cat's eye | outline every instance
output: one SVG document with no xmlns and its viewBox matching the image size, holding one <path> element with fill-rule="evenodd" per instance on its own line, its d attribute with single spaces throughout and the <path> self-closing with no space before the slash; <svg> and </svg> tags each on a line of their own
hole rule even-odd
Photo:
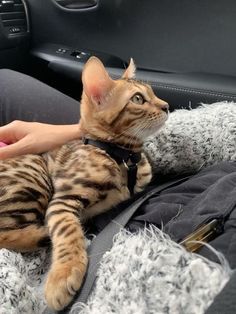
<svg viewBox="0 0 236 314">
<path fill-rule="evenodd" d="M 132 96 L 131 101 L 136 104 L 141 105 L 145 102 L 145 100 L 143 96 L 139 93 L 136 93 L 136 94 Z"/>
</svg>

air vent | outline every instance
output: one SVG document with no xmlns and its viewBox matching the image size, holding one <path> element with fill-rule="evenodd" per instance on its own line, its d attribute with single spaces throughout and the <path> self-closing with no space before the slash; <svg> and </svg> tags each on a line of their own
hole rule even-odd
<svg viewBox="0 0 236 314">
<path fill-rule="evenodd" d="M 8 34 L 13 35 L 21 33 L 24 33 L 28 31 L 28 27 L 26 11 L 25 5 L 23 4 L 22 0 L 0 0 L 0 18 L 2 22 L 2 24 L 4 28 Z"/>
</svg>

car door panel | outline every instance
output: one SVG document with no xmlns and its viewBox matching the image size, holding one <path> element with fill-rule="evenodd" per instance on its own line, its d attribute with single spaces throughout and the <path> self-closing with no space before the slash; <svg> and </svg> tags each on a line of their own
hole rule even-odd
<svg viewBox="0 0 236 314">
<path fill-rule="evenodd" d="M 190 1 L 186 0 L 172 1 L 151 0 L 147 1 L 139 0 L 99 0 L 98 5 L 89 9 L 73 10 L 64 9 L 55 4 L 55 0 L 28 0 L 31 15 L 33 36 L 33 45 L 41 43 L 53 43 L 70 46 L 82 50 L 86 49 L 104 52 L 117 56 L 126 61 L 133 56 L 139 68 L 161 71 L 180 72 L 205 72 L 235 75 L 236 71 L 232 65 L 235 59 L 234 49 L 236 44 L 234 39 L 235 29 L 236 8 L 234 0 L 226 0 L 226 2 L 210 0 Z"/>
<path fill-rule="evenodd" d="M 180 73 L 153 71 L 138 68 L 136 72 L 136 78 L 151 85 L 159 97 L 164 99 L 175 106 L 170 109 L 183 108 L 195 108 L 202 102 L 208 103 L 225 100 L 232 101 L 236 101 L 236 77 L 217 74 L 190 72 Z M 84 64 L 90 55 L 95 55 L 103 61 L 112 78 L 116 79 L 122 76 L 126 62 L 119 58 L 106 54 L 89 51 L 84 52 L 76 50 L 67 46 L 62 46 L 54 44 L 43 44 L 31 50 L 32 55 L 37 58 L 46 63 L 49 69 L 57 75 L 61 75 L 64 81 L 69 79 L 75 82 L 79 85 L 81 81 L 81 76 Z"/>
<path fill-rule="evenodd" d="M 132 0 L 23 0 L 26 9 L 27 31 L 22 34 L 7 34 L 3 26 L 3 16 L 0 22 L 0 67 L 4 66 L 19 69 L 21 64 L 23 71 L 35 76 L 74 97 L 79 99 L 81 90 L 81 73 L 85 62 L 90 55 L 97 55 L 104 63 L 113 77 L 118 77 L 129 61 L 130 57 L 134 57 L 137 67 L 137 78 L 143 80 L 152 85 L 159 96 L 174 104 L 174 108 L 196 106 L 201 102 L 211 102 L 221 100 L 235 100 L 235 85 L 234 48 L 236 44 L 234 40 L 236 9 L 234 1 L 228 0 L 223 4 L 220 0 L 194 1 L 148 0 L 150 1 Z M 27 54 L 30 34 L 31 38 L 30 45 L 31 59 Z M 17 2 L 22 0 L 12 0 Z"/>
</svg>

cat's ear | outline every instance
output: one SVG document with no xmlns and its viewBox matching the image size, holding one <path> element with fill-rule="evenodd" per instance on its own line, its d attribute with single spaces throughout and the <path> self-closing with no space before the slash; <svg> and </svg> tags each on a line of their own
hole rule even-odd
<svg viewBox="0 0 236 314">
<path fill-rule="evenodd" d="M 122 76 L 122 78 L 129 79 L 131 79 L 135 77 L 136 67 L 132 57 L 130 60 L 130 61 L 129 65 Z"/>
<path fill-rule="evenodd" d="M 85 65 L 82 75 L 82 79 L 83 87 L 85 93 L 90 100 L 97 105 L 98 105 L 102 104 L 105 99 L 110 92 L 113 88 L 115 84 L 113 80 L 110 77 L 101 61 L 97 58 L 95 57 L 91 57 L 87 62 Z"/>
</svg>

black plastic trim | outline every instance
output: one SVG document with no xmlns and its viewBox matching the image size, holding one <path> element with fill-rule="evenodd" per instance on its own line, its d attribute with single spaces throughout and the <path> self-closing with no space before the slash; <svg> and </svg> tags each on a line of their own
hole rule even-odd
<svg viewBox="0 0 236 314">
<path fill-rule="evenodd" d="M 136 78 L 151 85 L 158 97 L 162 98 L 169 102 L 171 110 L 178 108 L 192 108 L 196 107 L 201 103 L 210 103 L 218 101 L 236 101 L 236 77 L 223 75 L 203 73 L 164 73 L 162 72 L 137 69 L 136 74 Z M 53 71 L 61 74 L 68 78 L 78 81 L 81 81 L 81 75 L 84 64 L 87 59 L 78 61 L 71 54 L 72 48 L 65 47 L 51 44 L 46 44 L 32 50 L 31 52 L 34 56 L 47 63 L 49 68 Z M 127 63 L 118 58 L 119 64 L 109 63 L 109 59 L 104 59 L 100 56 L 108 56 L 105 54 L 97 53 L 97 56 L 101 58 L 112 78 L 116 79 L 120 77 L 124 70 L 124 66 Z M 66 53 L 56 53 L 55 51 L 60 47 L 65 49 Z"/>
<path fill-rule="evenodd" d="M 67 7 L 59 3 L 61 2 L 56 0 L 51 0 L 56 7 L 62 10 L 69 12 L 87 11 L 93 10 L 97 8 L 99 4 L 99 0 L 89 0 L 87 1 L 87 5 L 85 4 L 86 0 L 82 4 L 78 5 L 80 4 L 78 2 L 77 7 Z M 92 3 L 93 1 L 93 5 Z"/>
<path fill-rule="evenodd" d="M 66 8 L 68 9 L 79 10 L 93 7 L 97 5 L 97 0 L 53 0 L 55 1 L 61 6 Z"/>
</svg>

